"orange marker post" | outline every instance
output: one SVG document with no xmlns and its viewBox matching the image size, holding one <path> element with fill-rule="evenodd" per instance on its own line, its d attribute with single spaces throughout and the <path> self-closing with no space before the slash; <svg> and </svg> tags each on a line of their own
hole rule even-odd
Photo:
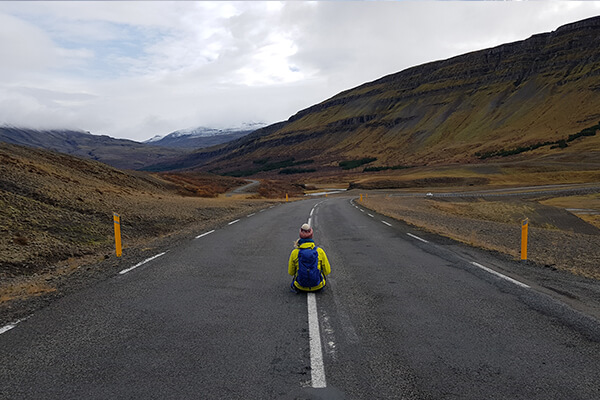
<svg viewBox="0 0 600 400">
<path fill-rule="evenodd" d="M 286 195 L 286 202 L 290 201 L 289 200 L 287 192 Z"/>
<path fill-rule="evenodd" d="M 360 202 L 364 201 L 363 200 L 363 196 L 364 195 L 360 194 Z"/>
<path fill-rule="evenodd" d="M 526 219 L 522 221 L 521 248 L 521 260 L 527 260 L 528 235 L 528 224 L 529 222 L 527 218 Z"/>
<path fill-rule="evenodd" d="M 117 257 L 121 257 L 122 253 L 121 237 L 120 224 L 120 218 L 119 214 L 113 212 L 114 224 L 115 237 L 116 255 Z"/>
</svg>

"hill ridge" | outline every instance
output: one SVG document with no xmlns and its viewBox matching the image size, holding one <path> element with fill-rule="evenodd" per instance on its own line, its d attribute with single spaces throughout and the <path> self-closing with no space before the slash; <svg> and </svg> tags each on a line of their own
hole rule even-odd
<svg viewBox="0 0 600 400">
<path fill-rule="evenodd" d="M 330 98 L 298 112 L 276 126 L 264 128 L 240 140 L 194 153 L 183 164 L 188 168 L 210 169 L 220 173 L 251 169 L 254 159 L 314 159 L 318 172 L 336 167 L 340 161 L 367 157 L 378 158 L 374 165 L 417 165 L 478 162 L 476 154 L 496 151 L 507 147 L 559 140 L 598 123 L 600 107 L 600 16 L 562 26 L 552 32 L 536 34 L 526 39 L 412 67 L 341 92 Z M 557 156 L 574 151 L 584 151 L 586 158 L 597 161 L 600 157 L 600 141 L 594 137 L 585 139 L 588 149 L 573 147 L 555 152 Z"/>
<path fill-rule="evenodd" d="M 83 158 L 99 161 L 120 169 L 139 169 L 145 166 L 156 163 L 162 160 L 183 155 L 185 151 L 150 145 L 127 139 L 119 139 L 104 135 L 95 135 L 83 130 L 57 129 L 48 129 L 48 130 L 7 126 L 0 126 L 0 142 L 50 150 Z"/>
</svg>

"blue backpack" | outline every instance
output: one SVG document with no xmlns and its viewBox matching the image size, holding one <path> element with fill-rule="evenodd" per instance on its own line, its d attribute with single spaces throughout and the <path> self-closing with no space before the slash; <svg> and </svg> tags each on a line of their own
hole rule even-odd
<svg viewBox="0 0 600 400">
<path fill-rule="evenodd" d="M 318 255 L 317 246 L 313 249 L 299 249 L 298 258 L 298 269 L 296 281 L 302 286 L 307 288 L 316 287 L 321 283 L 322 277 L 321 272 L 318 267 Z"/>
</svg>

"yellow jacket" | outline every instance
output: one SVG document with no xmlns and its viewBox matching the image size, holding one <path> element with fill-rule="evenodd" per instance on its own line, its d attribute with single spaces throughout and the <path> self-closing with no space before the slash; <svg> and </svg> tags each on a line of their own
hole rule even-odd
<svg viewBox="0 0 600 400">
<path fill-rule="evenodd" d="M 312 242 L 307 242 L 302 244 L 297 248 L 292 251 L 289 258 L 288 267 L 288 275 L 296 276 L 298 269 L 298 258 L 299 248 L 307 249 L 313 249 L 316 245 Z M 318 257 L 318 267 L 324 276 L 330 275 L 331 271 L 331 267 L 326 255 L 326 254 L 322 248 L 317 247 Z M 294 285 L 299 289 L 305 291 L 315 291 L 320 289 L 325 286 L 326 282 L 324 277 L 321 282 L 318 286 L 307 288 L 300 286 L 294 278 Z"/>
</svg>

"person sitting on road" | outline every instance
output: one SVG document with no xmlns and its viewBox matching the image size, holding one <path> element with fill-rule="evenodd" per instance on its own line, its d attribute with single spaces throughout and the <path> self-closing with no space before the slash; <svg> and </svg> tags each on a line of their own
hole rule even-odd
<svg viewBox="0 0 600 400">
<path fill-rule="evenodd" d="M 300 238 L 295 243 L 295 247 L 290 254 L 288 266 L 288 274 L 294 276 L 290 289 L 294 292 L 298 290 L 310 292 L 322 289 L 326 284 L 325 276 L 330 274 L 331 268 L 325 252 L 322 248 L 316 247 L 313 238 L 313 231 L 309 224 L 303 224 L 299 233 Z"/>
</svg>

